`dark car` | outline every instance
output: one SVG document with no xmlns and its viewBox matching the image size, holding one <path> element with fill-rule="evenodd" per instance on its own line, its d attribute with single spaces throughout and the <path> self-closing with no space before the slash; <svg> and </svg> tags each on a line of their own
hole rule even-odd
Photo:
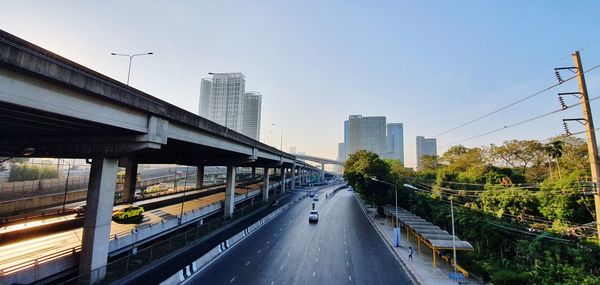
<svg viewBox="0 0 600 285">
<path fill-rule="evenodd" d="M 73 209 L 76 214 L 77 217 L 85 215 L 86 205 L 87 204 L 83 204 Z"/>
</svg>

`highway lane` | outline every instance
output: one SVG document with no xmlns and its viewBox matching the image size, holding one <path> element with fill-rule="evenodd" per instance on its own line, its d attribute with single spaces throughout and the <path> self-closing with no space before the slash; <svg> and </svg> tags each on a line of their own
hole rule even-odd
<svg viewBox="0 0 600 285">
<path fill-rule="evenodd" d="M 228 251 L 220 258 L 193 277 L 186 284 L 363 284 L 412 284 L 405 272 L 365 216 L 352 193 L 346 190 L 340 190 L 333 198 L 326 199 L 324 193 L 334 189 L 330 187 L 323 190 L 317 205 L 320 216 L 319 224 L 308 224 L 308 215 L 312 201 L 305 199 L 288 210 Z"/>
<path fill-rule="evenodd" d="M 4 268 L 51 254 L 72 248 L 81 244 L 82 228 L 72 230 L 11 243 L 0 245 L 0 268 Z M 131 230 L 139 226 L 160 221 L 159 220 L 180 215 L 182 204 L 178 203 L 145 212 L 142 221 L 138 224 L 132 223 L 126 224 L 122 223 L 112 222 L 111 227 L 111 235 Z M 222 192 L 195 199 L 186 201 L 183 205 L 183 211 L 188 212 L 218 202 L 223 201 L 225 194 Z M 251 185 L 245 188 L 236 188 L 236 195 L 247 195 L 248 187 L 254 189 L 263 184 L 259 182 L 259 185 Z M 123 206 L 116 206 L 120 208 Z"/>
</svg>

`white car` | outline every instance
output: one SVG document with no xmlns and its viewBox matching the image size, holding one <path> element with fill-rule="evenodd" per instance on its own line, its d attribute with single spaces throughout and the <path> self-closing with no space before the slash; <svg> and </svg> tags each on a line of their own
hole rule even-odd
<svg viewBox="0 0 600 285">
<path fill-rule="evenodd" d="M 319 199 L 318 195 L 315 194 L 314 198 L 313 196 L 313 201 L 319 201 Z"/>
<path fill-rule="evenodd" d="M 317 223 L 319 218 L 319 215 L 317 210 L 311 210 L 310 214 L 309 215 L 309 223 Z"/>
</svg>

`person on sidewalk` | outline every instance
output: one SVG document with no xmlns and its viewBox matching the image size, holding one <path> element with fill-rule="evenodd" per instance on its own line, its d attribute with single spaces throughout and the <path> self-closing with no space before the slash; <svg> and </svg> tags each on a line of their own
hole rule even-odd
<svg viewBox="0 0 600 285">
<path fill-rule="evenodd" d="M 409 260 L 412 260 L 413 252 L 413 251 L 412 247 L 409 246 L 408 250 L 408 254 Z"/>
</svg>

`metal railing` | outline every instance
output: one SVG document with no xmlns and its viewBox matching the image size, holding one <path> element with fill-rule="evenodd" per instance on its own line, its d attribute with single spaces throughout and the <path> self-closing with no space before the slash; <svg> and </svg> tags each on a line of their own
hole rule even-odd
<svg viewBox="0 0 600 285">
<path fill-rule="evenodd" d="M 82 274 L 63 283 L 64 284 L 78 284 L 82 280 L 89 280 L 90 276 L 94 277 L 96 284 L 109 284 L 119 279 L 128 274 L 141 268 L 146 265 L 188 245 L 197 242 L 203 238 L 221 228 L 225 225 L 246 215 L 257 211 L 266 206 L 269 206 L 271 201 L 280 197 L 281 194 L 271 198 L 266 202 L 257 202 L 251 205 L 237 209 L 229 220 L 222 217 L 215 219 L 167 239 L 147 247 L 138 251 L 134 254 L 131 253 L 125 256 L 112 261 L 103 267 L 87 273 Z"/>
<path fill-rule="evenodd" d="M 4 268 L 0 268 L 0 277 L 2 277 L 29 268 L 39 265 L 54 259 L 77 253 L 82 250 L 80 245 L 74 247 L 50 254 L 14 265 L 9 266 Z M 127 230 L 116 233 L 109 236 L 109 241 L 132 234 L 144 228 L 151 227 L 156 224 L 163 223 L 169 220 L 181 218 L 177 215 L 170 218 L 158 220 L 157 222 L 150 224 L 146 224 Z M 235 210 L 232 219 L 238 218 L 253 210 L 257 209 L 263 205 L 263 201 L 257 202 L 252 205 L 240 208 Z M 190 211 L 183 212 L 183 216 L 191 212 L 200 211 L 203 209 L 210 207 L 214 205 L 223 203 L 223 201 L 218 201 Z M 270 197 L 268 206 L 270 203 L 276 197 Z"/>
<path fill-rule="evenodd" d="M 67 249 L 66 249 L 31 260 L 17 264 L 4 268 L 0 268 L 0 277 L 2 277 L 22 270 L 40 265 L 62 257 L 75 254 L 81 251 L 81 245 Z"/>
</svg>

